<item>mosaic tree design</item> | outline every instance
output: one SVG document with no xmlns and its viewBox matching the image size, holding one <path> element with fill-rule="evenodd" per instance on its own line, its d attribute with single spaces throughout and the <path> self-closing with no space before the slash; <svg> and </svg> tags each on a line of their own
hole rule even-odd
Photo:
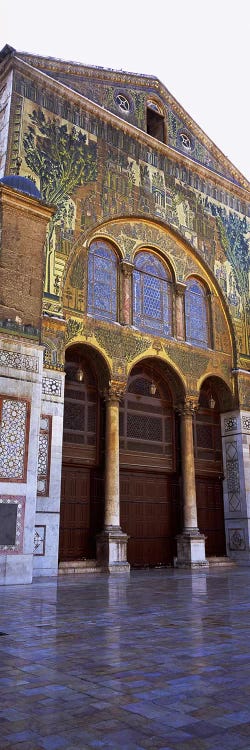
<svg viewBox="0 0 250 750">
<path fill-rule="evenodd" d="M 30 116 L 31 124 L 24 136 L 23 142 L 24 146 L 26 163 L 39 178 L 40 182 L 40 191 L 43 199 L 48 203 L 56 205 L 57 209 L 55 214 L 51 221 L 47 239 L 47 290 L 50 291 L 51 262 L 52 258 L 52 239 L 55 225 L 63 216 L 67 202 L 75 189 L 80 186 L 96 179 L 97 173 L 97 150 L 96 143 L 91 140 L 87 143 L 85 134 L 73 126 L 69 127 L 57 118 L 46 119 L 42 109 L 34 110 Z"/>
<path fill-rule="evenodd" d="M 249 247 L 247 239 L 247 234 L 248 230 L 246 218 L 242 218 L 236 214 L 231 212 L 228 213 L 220 207 L 210 203 L 209 207 L 213 216 L 215 216 L 217 221 L 221 242 L 232 268 L 237 288 L 242 300 L 243 311 L 246 336 L 246 353 L 249 353 L 249 347 L 247 337 L 247 328 L 249 320 L 250 311 L 249 288 L 250 258 Z"/>
</svg>

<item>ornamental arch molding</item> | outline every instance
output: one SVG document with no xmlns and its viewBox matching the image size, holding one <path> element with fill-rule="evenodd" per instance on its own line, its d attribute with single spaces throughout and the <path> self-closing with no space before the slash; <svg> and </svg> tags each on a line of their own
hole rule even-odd
<svg viewBox="0 0 250 750">
<path fill-rule="evenodd" d="M 186 284 L 186 279 L 193 276 L 202 281 L 216 302 L 215 307 L 220 307 L 221 313 L 225 320 L 230 340 L 230 348 L 233 354 L 233 365 L 236 366 L 237 358 L 236 333 L 226 297 L 215 275 L 214 269 L 209 265 L 206 258 L 185 238 L 178 231 L 174 231 L 169 225 L 162 221 L 157 221 L 150 217 L 144 218 L 136 216 L 124 217 L 118 217 L 102 223 L 85 233 L 80 233 L 73 246 L 64 271 L 60 286 L 61 301 L 64 310 L 73 310 L 79 314 L 85 314 L 87 302 L 87 265 L 88 249 L 92 241 L 99 239 L 111 243 L 118 258 L 132 264 L 137 253 L 142 249 L 158 254 L 159 258 L 166 263 L 173 274 L 173 280 L 178 283 Z"/>
</svg>

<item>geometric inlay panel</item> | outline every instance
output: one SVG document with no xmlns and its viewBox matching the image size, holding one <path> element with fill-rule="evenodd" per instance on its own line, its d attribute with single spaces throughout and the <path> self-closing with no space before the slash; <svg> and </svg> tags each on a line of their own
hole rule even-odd
<svg viewBox="0 0 250 750">
<path fill-rule="evenodd" d="M 226 443 L 225 447 L 226 451 L 226 475 L 228 491 L 229 509 L 231 512 L 235 512 L 241 510 L 240 488 L 240 484 L 239 461 L 238 456 L 237 441 L 230 440 L 232 441 Z"/>
<path fill-rule="evenodd" d="M 0 366 L 12 368 L 18 370 L 24 370 L 34 372 L 39 372 L 39 362 L 38 358 L 33 355 L 23 354 L 16 352 L 8 351 L 4 350 L 0 350 Z"/>
<path fill-rule="evenodd" d="M 242 418 L 242 426 L 245 431 L 249 431 L 250 433 L 250 415 L 248 416 L 243 415 Z"/>
<path fill-rule="evenodd" d="M 240 528 L 236 528 L 234 529 L 229 529 L 229 546 L 230 550 L 239 551 L 246 550 L 245 530 Z"/>
<path fill-rule="evenodd" d="M 24 519 L 25 497 L 10 496 L 2 495 L 0 498 L 0 554 L 8 553 L 18 553 L 22 552 L 23 540 Z"/>
<path fill-rule="evenodd" d="M 1 414 L 0 433 L 0 478 L 9 481 L 25 481 L 26 477 L 26 465 L 28 430 L 29 404 L 24 400 L 18 400 L 14 398 L 8 398 L 2 397 L 0 401 Z"/>
<path fill-rule="evenodd" d="M 232 432 L 230 431 L 235 431 L 237 428 L 237 418 L 235 417 L 230 417 L 228 418 L 224 417 L 224 427 L 225 433 Z"/>
<path fill-rule="evenodd" d="M 61 380 L 54 378 L 47 377 L 43 377 L 42 380 L 42 393 L 46 395 L 51 395 L 60 397 L 61 395 L 61 389 L 62 385 Z"/>
<path fill-rule="evenodd" d="M 36 556 L 44 556 L 45 554 L 46 529 L 46 525 L 37 525 L 35 526 L 34 537 L 34 543 L 33 554 Z"/>
<path fill-rule="evenodd" d="M 50 415 L 41 415 L 40 422 L 39 444 L 38 459 L 37 484 L 37 495 L 44 496 L 49 494 L 49 486 L 50 464 L 51 431 L 51 425 L 52 419 Z"/>
</svg>

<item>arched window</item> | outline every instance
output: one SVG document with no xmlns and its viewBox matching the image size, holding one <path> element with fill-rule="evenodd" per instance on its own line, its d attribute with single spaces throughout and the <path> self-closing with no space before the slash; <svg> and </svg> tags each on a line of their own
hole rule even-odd
<svg viewBox="0 0 250 750">
<path fill-rule="evenodd" d="M 117 321 L 117 256 L 111 247 L 105 242 L 101 240 L 97 240 L 92 243 L 89 250 L 88 265 L 88 313 L 98 318 L 113 321 Z"/>
<path fill-rule="evenodd" d="M 193 344 L 202 347 L 207 347 L 211 345 L 210 338 L 209 312 L 207 292 L 201 283 L 195 278 L 190 278 L 187 283 L 187 286 L 185 294 L 185 307 L 186 329 L 186 339 Z"/>
<path fill-rule="evenodd" d="M 170 276 L 163 263 L 150 252 L 144 251 L 136 255 L 135 264 L 135 269 L 133 273 L 133 322 L 135 326 L 149 333 L 161 336 L 172 336 L 172 290 Z"/>
</svg>

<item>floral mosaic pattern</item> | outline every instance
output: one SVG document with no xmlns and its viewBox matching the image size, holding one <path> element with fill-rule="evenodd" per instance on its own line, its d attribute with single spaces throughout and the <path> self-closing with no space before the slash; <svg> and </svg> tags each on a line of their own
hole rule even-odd
<svg viewBox="0 0 250 750">
<path fill-rule="evenodd" d="M 3 398 L 1 408 L 0 445 L 0 478 L 7 480 L 25 481 L 26 477 L 26 450 L 28 435 L 28 430 L 29 404 L 25 400 L 19 401 L 17 399 Z"/>
<path fill-rule="evenodd" d="M 2 509 L 4 505 L 7 512 L 7 507 L 15 506 L 16 512 L 16 518 L 15 539 L 13 544 L 0 544 L 0 554 L 8 553 L 18 553 L 22 552 L 23 544 L 24 517 L 25 505 L 25 496 L 20 496 L 16 497 L 12 496 L 2 495 L 0 498 L 0 506 Z"/>
</svg>

